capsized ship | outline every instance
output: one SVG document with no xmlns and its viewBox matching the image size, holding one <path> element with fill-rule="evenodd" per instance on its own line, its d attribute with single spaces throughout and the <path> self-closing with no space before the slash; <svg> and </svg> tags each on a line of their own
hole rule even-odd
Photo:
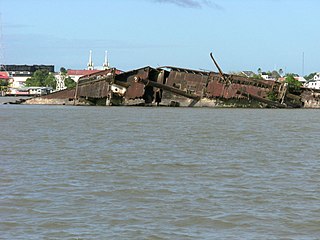
<svg viewBox="0 0 320 240">
<path fill-rule="evenodd" d="M 287 83 L 274 81 L 250 78 L 224 73 L 219 66 L 211 53 L 210 55 L 219 72 L 203 71 L 167 66 L 155 68 L 149 66 L 125 72 L 119 72 L 116 68 L 109 69 L 86 76 L 80 78 L 75 89 L 63 91 L 42 97 L 45 103 L 48 104 L 48 99 L 68 98 L 67 104 L 76 104 L 130 106 L 172 106 L 176 107 L 180 106 L 189 107 L 262 107 L 283 108 L 320 107 L 319 103 L 320 93 L 313 91 L 315 90 L 301 88 L 297 89 L 292 89 Z"/>
<path fill-rule="evenodd" d="M 211 53 L 210 55 L 219 72 L 202 71 L 168 66 L 153 68 L 149 66 L 133 70 L 119 74 L 115 74 L 115 69 L 111 69 L 103 72 L 80 78 L 75 91 L 75 99 L 88 101 L 92 104 L 105 105 L 130 105 L 183 106 L 194 107 L 192 106 L 213 107 L 219 106 L 226 107 L 275 107 L 279 108 L 292 107 L 301 107 L 302 103 L 299 93 L 291 92 L 286 83 L 281 83 L 274 81 L 247 78 L 242 76 L 228 74 L 224 74 Z"/>
</svg>

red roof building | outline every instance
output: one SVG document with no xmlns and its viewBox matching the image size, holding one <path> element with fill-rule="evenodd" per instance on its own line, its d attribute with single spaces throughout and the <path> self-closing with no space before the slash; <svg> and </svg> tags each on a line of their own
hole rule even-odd
<svg viewBox="0 0 320 240">
<path fill-rule="evenodd" d="M 97 67 L 97 69 L 95 69 L 92 59 L 92 52 L 90 49 L 89 60 L 87 65 L 87 69 L 79 70 L 75 70 L 71 69 L 67 70 L 67 75 L 71 78 L 76 82 L 78 82 L 79 79 L 84 76 L 86 77 L 97 76 L 101 76 L 110 72 L 114 71 L 115 74 L 119 74 L 123 72 L 121 71 L 116 69 L 110 68 L 109 63 L 107 52 L 106 50 L 105 53 L 105 57 L 104 62 L 102 67 Z"/>
<path fill-rule="evenodd" d="M 0 74 L 0 79 L 3 80 L 9 80 L 10 78 L 8 72 L 5 72 L 1 71 Z"/>
<path fill-rule="evenodd" d="M 100 70 L 74 70 L 70 69 L 68 70 L 67 71 L 67 75 L 71 78 L 76 82 L 78 82 L 79 78 L 86 75 L 91 75 L 95 73 L 102 71 Z"/>
</svg>

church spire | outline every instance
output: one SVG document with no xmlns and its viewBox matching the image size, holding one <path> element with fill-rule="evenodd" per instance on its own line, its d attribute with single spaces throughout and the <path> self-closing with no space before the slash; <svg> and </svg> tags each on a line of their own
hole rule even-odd
<svg viewBox="0 0 320 240">
<path fill-rule="evenodd" d="M 110 68 L 109 65 L 109 63 L 107 51 L 105 51 L 105 61 L 104 59 L 103 67 L 105 70 Z"/>
<path fill-rule="evenodd" d="M 92 52 L 90 49 L 89 60 L 89 61 L 87 65 L 87 69 L 89 70 L 93 70 L 94 69 L 94 65 L 92 59 Z"/>
</svg>

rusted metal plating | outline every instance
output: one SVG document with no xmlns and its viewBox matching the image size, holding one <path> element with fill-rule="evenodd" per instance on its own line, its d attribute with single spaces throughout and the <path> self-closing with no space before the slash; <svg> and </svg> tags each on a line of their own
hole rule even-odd
<svg viewBox="0 0 320 240">
<path fill-rule="evenodd" d="M 273 107 L 285 107 L 284 97 L 290 98 L 290 94 L 283 90 L 283 85 L 279 82 L 256 79 L 251 79 L 236 75 L 224 74 L 211 53 L 210 55 L 218 69 L 218 73 L 216 72 L 201 71 L 174 67 L 166 66 L 157 68 L 153 68 L 149 66 L 117 74 L 115 69 L 110 70 L 90 76 L 81 78 L 77 84 L 76 97 L 89 98 L 112 98 L 113 94 L 126 100 L 142 99 L 145 104 L 161 104 L 161 102 L 168 102 L 172 101 L 179 102 L 188 101 L 190 106 L 194 106 L 199 100 L 204 99 L 215 100 L 213 99 L 226 100 L 231 99 L 254 100 Z M 268 96 L 271 92 L 278 96 L 279 101 L 269 100 Z M 292 95 L 290 99 L 298 98 Z"/>
</svg>

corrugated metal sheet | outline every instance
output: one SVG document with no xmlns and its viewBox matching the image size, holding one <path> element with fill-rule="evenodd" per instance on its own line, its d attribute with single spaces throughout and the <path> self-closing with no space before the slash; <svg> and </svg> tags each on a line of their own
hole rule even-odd
<svg viewBox="0 0 320 240">
<path fill-rule="evenodd" d="M 136 78 L 147 79 L 149 78 L 149 74 L 151 69 L 150 67 L 145 67 L 143 68 L 142 68 L 123 73 L 119 75 L 115 76 L 115 78 L 117 81 L 130 83 L 130 85 L 127 90 L 125 96 L 128 100 L 129 99 L 143 98 L 145 90 L 145 85 L 137 82 Z"/>
<path fill-rule="evenodd" d="M 108 96 L 109 92 L 109 83 L 105 81 L 96 81 L 96 82 L 85 84 L 87 85 L 82 85 L 78 86 L 77 91 L 77 97 L 94 98 L 103 98 Z"/>
</svg>

